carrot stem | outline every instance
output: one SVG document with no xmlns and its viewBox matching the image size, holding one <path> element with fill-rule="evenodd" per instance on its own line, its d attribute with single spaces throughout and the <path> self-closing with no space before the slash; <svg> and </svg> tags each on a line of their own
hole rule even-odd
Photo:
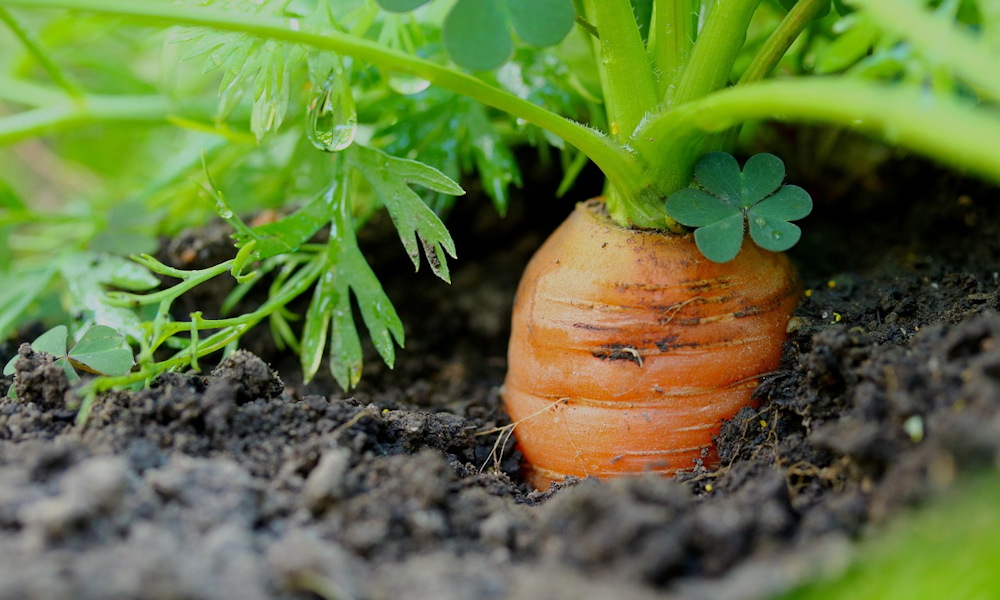
<svg viewBox="0 0 1000 600">
<path fill-rule="evenodd" d="M 982 107 L 918 90 L 867 82 L 818 77 L 805 80 L 773 80 L 721 90 L 690 103 L 676 107 L 649 120 L 636 136 L 644 145 L 642 155 L 670 157 L 689 154 L 702 143 L 705 134 L 719 132 L 744 121 L 760 119 L 825 123 L 840 125 L 879 135 L 887 141 L 913 150 L 959 169 L 966 170 L 1000 181 L 1000 147 L 995 143 L 1000 137 L 1000 112 L 992 108 Z M 665 159 L 652 164 L 662 189 L 679 189 L 687 185 L 690 177 L 690 168 Z"/>
<path fill-rule="evenodd" d="M 689 61 L 696 33 L 696 13 L 693 0 L 655 1 L 648 43 L 648 50 L 658 74 L 657 84 L 660 97 L 664 103 L 670 103 L 679 82 Z"/>
<path fill-rule="evenodd" d="M 641 203 L 654 204 L 653 199 L 659 197 L 643 165 L 625 148 L 600 132 L 565 118 L 464 72 L 386 47 L 372 41 L 337 31 L 314 31 L 302 29 L 295 19 L 280 19 L 208 8 L 179 6 L 172 3 L 137 0 L 0 0 L 0 5 L 40 8 L 55 8 L 85 10 L 128 17 L 147 22 L 204 26 L 222 30 L 243 32 L 269 39 L 288 41 L 352 56 L 386 69 L 416 76 L 438 86 L 486 104 L 552 132 L 583 152 L 600 167 L 616 190 L 624 196 Z"/>
</svg>

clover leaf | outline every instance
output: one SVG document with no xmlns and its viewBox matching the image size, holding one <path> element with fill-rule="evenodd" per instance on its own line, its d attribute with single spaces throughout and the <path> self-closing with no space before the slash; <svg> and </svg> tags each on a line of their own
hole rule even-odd
<svg viewBox="0 0 1000 600">
<path fill-rule="evenodd" d="M 511 28 L 523 42 L 533 46 L 550 46 L 561 42 L 570 31 L 575 21 L 575 11 L 571 0 L 457 0 L 445 20 L 443 27 L 444 46 L 452 60 L 458 65 L 473 70 L 489 70 L 502 65 L 513 53 L 513 44 L 510 33 Z M 425 4 L 431 0 L 378 0 L 378 4 L 384 9 L 393 12 L 407 12 Z"/>
<path fill-rule="evenodd" d="M 725 152 L 713 152 L 702 157 L 694 167 L 695 182 L 701 187 L 685 188 L 671 195 L 666 202 L 666 210 L 669 216 L 683 225 L 695 228 L 694 237 L 699 250 L 710 260 L 722 263 L 734 259 L 740 250 L 745 231 L 744 222 L 748 223 L 750 236 L 757 245 L 765 249 L 778 252 L 791 248 L 801 238 L 801 229 L 789 222 L 803 218 L 812 211 L 812 199 L 806 191 L 795 185 L 782 185 L 785 175 L 785 167 L 779 158 L 770 154 L 758 154 L 747 160 L 742 171 L 734 157 Z"/>
<path fill-rule="evenodd" d="M 66 326 L 59 325 L 43 333 L 30 344 L 32 350 L 53 355 L 56 359 L 54 363 L 62 368 L 71 382 L 81 379 L 75 370 L 78 369 L 100 375 L 123 375 L 129 372 L 134 364 L 132 351 L 127 344 L 125 337 L 113 328 L 102 325 L 95 325 L 89 328 L 68 352 L 68 330 Z M 7 376 L 14 374 L 16 361 L 19 357 L 15 355 L 4 367 L 3 374 Z M 14 397 L 14 385 L 8 391 L 8 397 Z"/>
</svg>

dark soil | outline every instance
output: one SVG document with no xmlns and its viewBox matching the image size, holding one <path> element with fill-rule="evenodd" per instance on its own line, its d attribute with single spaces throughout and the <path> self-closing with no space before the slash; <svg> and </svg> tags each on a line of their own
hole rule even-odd
<svg viewBox="0 0 1000 600">
<path fill-rule="evenodd" d="M 145 390 L 100 398 L 85 429 L 74 425 L 70 387 L 51 359 L 22 346 L 15 384 L 20 400 L 0 400 L 0 598 L 241 598 L 487 599 L 492 598 L 764 598 L 846 558 L 850 540 L 961 479 L 967 471 L 991 466 L 1000 452 L 1000 217 L 998 191 L 910 160 L 886 165 L 877 173 L 833 196 L 814 193 L 818 206 L 794 255 L 809 292 L 795 316 L 782 370 L 766 377 L 759 389 L 760 409 L 746 409 L 724 426 L 720 439 L 721 469 L 694 471 L 676 479 L 644 478 L 568 483 L 542 495 L 529 489 L 519 477 L 515 450 L 494 448 L 504 418 L 497 392 L 504 376 L 508 313 L 517 279 L 531 252 L 571 207 L 570 201 L 515 199 L 508 219 L 500 220 L 472 200 L 450 219 L 461 252 L 449 287 L 411 269 L 388 227 L 376 227 L 366 246 L 407 326 L 407 346 L 390 372 L 369 348 L 362 386 L 345 396 L 325 376 L 305 386 L 297 378 L 297 360 L 256 338 L 209 373 L 166 374 Z M 225 246 L 212 228 L 190 234 L 195 254 L 173 244 L 177 263 L 211 259 L 200 254 Z M 192 302 L 215 305 L 217 289 Z"/>
</svg>

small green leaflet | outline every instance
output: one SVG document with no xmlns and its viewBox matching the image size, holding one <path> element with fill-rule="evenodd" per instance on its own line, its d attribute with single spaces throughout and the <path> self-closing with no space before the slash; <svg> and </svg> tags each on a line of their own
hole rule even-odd
<svg viewBox="0 0 1000 600">
<path fill-rule="evenodd" d="M 419 266 L 420 245 L 434 273 L 446 281 L 450 280 L 446 256 L 455 258 L 456 254 L 454 243 L 443 222 L 409 185 L 417 184 L 439 193 L 451 195 L 464 195 L 464 191 L 457 183 L 436 169 L 417 161 L 394 157 L 381 151 L 354 144 L 343 151 L 349 167 L 358 171 L 374 190 L 379 199 L 386 207 L 399 233 L 402 242 L 415 267 Z M 234 227 L 237 243 L 241 248 L 251 241 L 255 241 L 255 259 L 262 259 L 295 251 L 332 219 L 334 208 L 327 194 L 320 195 L 295 212 L 279 221 L 251 228 L 235 215 L 222 193 L 209 178 L 207 189 L 215 198 L 219 214 Z"/>
<path fill-rule="evenodd" d="M 437 192 L 453 195 L 463 195 L 464 191 L 458 184 L 436 169 L 416 161 L 394 157 L 374 149 L 355 144 L 347 150 L 349 165 L 358 171 L 374 190 L 376 194 L 387 209 L 403 244 L 415 267 L 419 267 L 419 254 L 418 239 L 433 272 L 443 280 L 450 281 L 446 255 L 455 258 L 456 252 L 454 242 L 442 221 L 421 199 L 419 195 L 410 188 L 408 184 L 417 184 Z"/>
<path fill-rule="evenodd" d="M 391 105 L 399 116 L 377 132 L 378 140 L 377 144 L 390 154 L 416 159 L 449 175 L 457 178 L 460 173 L 475 171 L 499 214 L 506 214 L 510 185 L 521 186 L 519 167 L 506 140 L 496 129 L 483 105 L 469 99 L 431 87 L 417 98 L 409 97 L 397 99 L 397 104 Z M 446 215 L 454 203 L 454 196 L 434 193 L 423 196 L 428 204 L 440 215 Z"/>
<path fill-rule="evenodd" d="M 672 194 L 666 201 L 667 214 L 683 225 L 696 228 L 694 236 L 699 250 L 710 260 L 721 263 L 730 261 L 738 254 L 744 235 L 744 221 L 748 222 L 751 237 L 758 246 L 773 251 L 784 251 L 792 247 L 801 238 L 801 230 L 789 221 L 802 219 L 812 211 L 812 200 L 808 193 L 796 185 L 782 185 L 785 175 L 784 165 L 778 157 L 770 154 L 758 154 L 748 159 L 741 173 L 737 160 L 725 152 L 713 152 L 702 157 L 694 167 L 695 180 L 701 188 L 686 188 Z"/>
<path fill-rule="evenodd" d="M 72 365 L 78 368 L 98 374 L 118 376 L 128 373 L 131 369 L 134 363 L 131 349 L 126 344 L 124 335 L 109 327 L 101 325 L 95 325 L 88 329 L 67 355 Z"/>
<path fill-rule="evenodd" d="M 296 211 L 277 221 L 250 228 L 229 209 L 225 220 L 233 225 L 235 232 L 232 236 L 236 239 L 238 247 L 243 247 L 251 241 L 256 241 L 254 248 L 255 259 L 261 260 L 282 254 L 295 252 L 303 244 L 309 241 L 319 229 L 329 222 L 330 210 L 328 203 L 323 196 L 319 195 Z"/>
<path fill-rule="evenodd" d="M 324 349 L 329 339 L 329 360 L 331 373 L 342 388 L 347 391 L 359 382 L 362 371 L 362 347 L 352 312 L 351 291 L 355 296 L 364 322 L 376 349 L 388 366 L 393 367 L 395 356 L 394 344 L 402 346 L 405 340 L 403 326 L 391 302 L 358 247 L 350 213 L 349 189 L 342 179 L 331 186 L 325 195 L 333 209 L 331 233 L 321 274 L 308 310 L 300 351 L 300 359 L 306 380 L 313 378 L 321 363 Z"/>
<path fill-rule="evenodd" d="M 43 352 L 56 357 L 55 363 L 61 366 L 71 381 L 79 380 L 78 369 L 100 375 L 118 376 L 128 373 L 134 364 L 132 351 L 127 344 L 124 335 L 109 327 L 101 325 L 95 325 L 89 328 L 75 345 L 67 353 L 68 331 L 67 326 L 59 325 L 42 334 L 30 344 L 34 352 Z M 14 356 L 4 367 L 3 374 L 7 376 L 14 374 L 18 356 Z M 8 393 L 10 397 L 13 393 L 13 385 Z"/>
<path fill-rule="evenodd" d="M 458 0 L 444 21 L 443 32 L 445 49 L 456 64 L 471 70 L 489 70 L 502 65 L 513 53 L 513 44 L 510 33 L 511 28 L 523 42 L 533 46 L 548 46 L 557 44 L 565 38 L 575 22 L 575 12 L 572 0 Z M 386 10 L 393 12 L 407 12 L 425 4 L 430 0 L 378 0 L 378 4 Z"/>
</svg>

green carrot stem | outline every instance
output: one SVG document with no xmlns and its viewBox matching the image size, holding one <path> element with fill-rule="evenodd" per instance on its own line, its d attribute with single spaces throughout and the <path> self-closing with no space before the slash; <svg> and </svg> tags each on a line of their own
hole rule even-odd
<svg viewBox="0 0 1000 600">
<path fill-rule="evenodd" d="M 590 20 L 599 23 L 598 38 L 593 39 L 599 75 L 601 80 L 611 137 L 616 140 L 627 139 L 649 111 L 657 105 L 657 95 L 652 68 L 629 0 L 584 0 L 586 15 Z M 639 194 L 612 181 L 611 189 L 606 194 L 608 212 L 612 219 L 622 225 L 636 225 L 649 228 L 662 227 L 664 214 L 659 196 L 654 194 Z"/>
<path fill-rule="evenodd" d="M 0 75 L 0 100 L 2 100 L 33 107 L 43 106 L 67 100 L 66 94 L 52 87 L 32 82 Z"/>
<path fill-rule="evenodd" d="M 829 0 L 799 0 L 790 10 L 767 39 L 752 60 L 748 68 L 739 79 L 738 84 L 752 83 L 762 80 L 770 74 L 785 55 L 791 46 L 809 24 L 824 7 L 829 6 Z"/>
<path fill-rule="evenodd" d="M 409 74 L 426 80 L 432 84 L 476 100 L 543 128 L 562 138 L 586 154 L 600 167 L 616 189 L 629 198 L 649 198 L 655 196 L 652 184 L 641 164 L 623 147 L 599 132 L 565 118 L 463 72 L 385 47 L 368 40 L 336 31 L 304 31 L 297 19 L 279 19 L 208 8 L 179 6 L 171 3 L 136 0 L 0 0 L 0 5 L 13 6 L 86 10 L 129 17 L 146 22 L 203 26 L 222 30 L 243 32 L 266 38 L 292 42 L 352 56 L 389 70 Z"/>
<path fill-rule="evenodd" d="M 200 102 L 180 104 L 166 96 L 150 95 L 146 96 L 83 96 L 76 100 L 67 100 L 17 113 L 0 118 L 0 145 L 9 144 L 29 137 L 96 122 L 149 122 L 166 121 L 170 116 L 210 119 L 214 113 L 214 103 Z"/>
<path fill-rule="evenodd" d="M 752 60 L 749 66 L 737 82 L 741 85 L 760 81 L 769 76 L 791 46 L 821 10 L 829 5 L 829 0 L 801 0 L 794 5 L 767 39 Z M 709 139 L 706 146 L 708 148 L 729 151 L 735 146 L 741 126 L 737 126 Z"/>
<path fill-rule="evenodd" d="M 949 20 L 942 19 L 912 3 L 901 0 L 850 0 L 850 3 L 859 6 L 884 29 L 899 35 L 936 62 L 946 64 L 960 76 L 995 100 L 1000 100 L 1000 69 L 997 64 L 1000 57 L 997 52 L 991 52 L 986 43 L 959 29 Z"/>
<path fill-rule="evenodd" d="M 816 77 L 804 80 L 773 80 L 721 90 L 652 118 L 637 133 L 636 138 L 661 149 L 662 157 L 690 154 L 699 148 L 706 134 L 718 132 L 745 121 L 763 119 L 824 123 L 852 128 L 879 136 L 888 142 L 912 150 L 961 170 L 967 170 L 1000 182 L 1000 145 L 995 144 L 1000 137 L 1000 111 L 949 98 L 935 96 L 925 91 L 868 82 Z M 661 160 L 652 165 L 662 189 L 668 193 L 688 185 L 691 175 L 690 164 Z"/>
<path fill-rule="evenodd" d="M 599 24 L 600 39 L 593 42 L 596 48 L 598 69 L 601 78 L 608 121 L 611 125 L 611 136 L 616 139 L 627 139 L 648 112 L 658 104 L 653 74 L 635 18 L 630 0 L 586 0 L 587 17 Z"/>
<path fill-rule="evenodd" d="M 658 74 L 657 83 L 657 91 L 664 104 L 671 103 L 673 95 L 689 61 L 695 38 L 696 14 L 694 0 L 682 0 L 664 1 L 660 0 L 654 3 L 652 22 L 648 43 L 648 50 Z"/>
<path fill-rule="evenodd" d="M 691 51 L 691 55 L 672 100 L 672 104 L 679 105 L 699 98 L 712 91 L 723 88 L 728 84 L 737 55 L 745 42 L 746 34 L 751 19 L 761 0 L 716 0 L 705 19 L 703 27 Z"/>
<path fill-rule="evenodd" d="M 78 86 L 73 83 L 42 49 L 32 34 L 28 31 L 4 8 L 0 8 L 0 19 L 14 34 L 49 76 L 55 84 L 62 88 L 65 92 L 72 96 L 78 96 L 83 93 Z"/>
</svg>

